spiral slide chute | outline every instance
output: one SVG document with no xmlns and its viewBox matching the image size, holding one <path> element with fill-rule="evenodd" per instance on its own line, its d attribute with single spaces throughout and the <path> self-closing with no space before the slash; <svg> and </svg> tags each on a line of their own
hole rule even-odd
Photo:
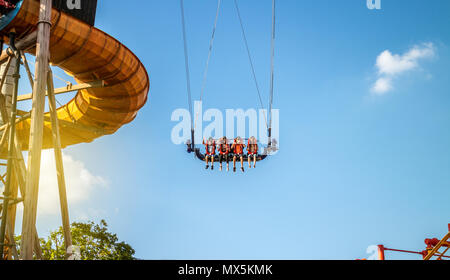
<svg viewBox="0 0 450 280">
<path fill-rule="evenodd" d="M 88 83 L 98 81 L 104 81 L 104 87 L 84 89 L 79 91 L 73 99 L 65 105 L 57 110 L 57 114 L 60 121 L 61 142 L 63 147 L 83 143 L 88 143 L 102 136 L 115 133 L 118 129 L 134 120 L 139 109 L 143 107 L 147 101 L 149 88 L 149 79 L 146 69 L 140 61 L 129 49 L 114 38 L 104 32 L 58 10 L 52 9 L 52 24 L 50 42 L 50 63 L 64 70 L 79 83 Z M 17 35 L 19 41 L 36 30 L 39 17 L 39 0 L 22 0 L 17 3 L 16 8 L 0 19 L 0 35 L 8 44 L 8 34 L 14 30 Z M 17 124 L 17 131 L 23 150 L 27 150 L 29 143 L 30 125 L 31 121 L 28 119 Z M 46 114 L 44 129 L 43 149 L 53 148 L 51 125 L 49 114 Z M 35 45 L 24 52 L 35 55 Z"/>
</svg>

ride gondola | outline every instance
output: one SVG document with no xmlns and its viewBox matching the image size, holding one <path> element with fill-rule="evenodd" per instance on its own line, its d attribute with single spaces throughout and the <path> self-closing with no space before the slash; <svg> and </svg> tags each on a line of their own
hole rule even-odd
<svg viewBox="0 0 450 280">
<path fill-rule="evenodd" d="M 276 140 L 272 140 L 272 142 L 268 146 L 264 148 L 263 153 L 258 154 L 257 159 L 257 163 L 266 159 L 272 154 L 278 150 Z M 195 143 L 193 145 L 191 141 L 188 141 L 186 145 L 187 145 L 187 152 L 190 153 L 194 153 L 196 158 L 200 160 L 201 161 L 205 161 L 206 159 L 206 153 L 202 152 L 200 148 L 195 147 Z M 247 155 L 249 154 L 244 154 L 243 157 L 244 162 L 248 161 L 249 156 Z M 219 162 L 219 156 L 215 154 L 214 160 L 215 162 Z M 226 143 L 231 147 L 232 143 Z M 245 139 L 243 140 L 247 140 L 249 139 Z"/>
</svg>

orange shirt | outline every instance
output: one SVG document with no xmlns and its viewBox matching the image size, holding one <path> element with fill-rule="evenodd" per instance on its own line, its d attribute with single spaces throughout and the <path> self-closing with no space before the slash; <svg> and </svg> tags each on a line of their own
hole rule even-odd
<svg viewBox="0 0 450 280">
<path fill-rule="evenodd" d="M 237 154 L 243 154 L 244 149 L 244 145 L 242 144 L 236 144 L 235 142 L 234 147 L 234 153 Z"/>
</svg>

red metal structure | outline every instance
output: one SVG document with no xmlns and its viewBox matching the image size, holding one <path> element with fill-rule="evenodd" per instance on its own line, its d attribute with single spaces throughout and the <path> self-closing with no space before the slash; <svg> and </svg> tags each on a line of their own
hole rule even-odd
<svg viewBox="0 0 450 280">
<path fill-rule="evenodd" d="M 436 238 L 430 239 L 425 239 L 426 248 L 427 249 L 421 252 L 402 250 L 387 248 L 382 245 L 378 245 L 378 250 L 379 260 L 386 260 L 385 255 L 386 251 L 390 251 L 397 252 L 412 254 L 422 255 L 424 260 L 439 260 L 450 259 L 450 256 L 445 254 L 450 250 L 450 223 L 448 227 L 449 232 L 440 240 Z"/>
</svg>

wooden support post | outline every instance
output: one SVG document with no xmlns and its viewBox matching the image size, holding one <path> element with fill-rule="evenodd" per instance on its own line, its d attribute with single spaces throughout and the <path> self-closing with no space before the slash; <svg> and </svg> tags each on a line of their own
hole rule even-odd
<svg viewBox="0 0 450 280">
<path fill-rule="evenodd" d="M 18 186 L 17 177 L 13 169 L 13 175 L 11 179 L 11 196 L 12 200 L 16 200 L 18 197 Z M 15 227 L 16 218 L 17 204 L 13 203 L 15 204 L 10 205 L 8 212 L 9 221 L 11 221 L 11 226 L 13 230 Z"/>
<path fill-rule="evenodd" d="M 26 71 L 30 84 L 31 87 L 35 86 L 34 85 L 33 77 L 30 70 L 27 58 L 24 52 L 22 51 L 21 50 L 21 55 L 24 67 L 25 67 Z M 30 96 L 30 99 L 32 99 L 32 96 Z"/>
<path fill-rule="evenodd" d="M 43 137 L 45 98 L 47 74 L 49 59 L 49 45 L 51 25 L 52 0 L 40 0 L 40 12 L 38 25 L 38 29 L 36 55 L 36 69 L 33 93 L 32 112 L 30 138 L 26 187 L 26 194 L 24 204 L 24 211 L 22 231 L 21 258 L 25 260 L 33 260 L 34 234 L 36 221 L 39 183 L 40 167 Z"/>
<path fill-rule="evenodd" d="M 15 244 L 14 237 L 15 233 L 16 217 L 17 205 L 18 204 L 14 203 L 9 205 L 9 207 L 7 215 L 7 233 L 6 235 L 10 241 L 8 242 L 13 245 L 11 248 L 12 255 L 14 255 L 15 259 L 18 259 L 17 250 Z M 13 168 L 12 173 L 13 173 L 11 178 L 10 189 L 10 196 L 12 200 L 16 200 L 18 197 L 18 185 L 16 177 L 16 175 Z"/>
<path fill-rule="evenodd" d="M 6 63 L 4 74 L 3 72 L 0 83 L 0 91 L 2 90 L 6 80 L 7 73 L 10 67 L 12 60 L 12 59 L 10 56 L 7 61 L 7 65 Z"/>
<path fill-rule="evenodd" d="M 14 179 L 18 184 L 22 198 L 26 196 L 25 192 L 26 184 L 25 185 L 26 177 L 26 168 L 24 159 L 22 154 L 22 150 L 17 134 L 15 134 L 14 151 L 14 155 L 15 161 L 13 161 L 14 170 L 13 174 L 15 175 Z M 0 114 L 2 118 L 4 123 L 9 123 L 8 109 L 5 101 L 5 97 L 0 94 Z M 34 238 L 35 240 L 34 251 L 38 259 L 42 259 L 42 251 L 39 242 L 39 238 L 35 229 L 34 231 Z M 4 131 L 4 136 L 7 136 L 9 133 L 8 129 Z M 9 137 L 3 137 L 6 139 Z"/>
<path fill-rule="evenodd" d="M 0 114 L 4 123 L 9 123 L 9 119 L 8 115 L 11 114 L 13 92 L 16 86 L 14 78 L 10 74 L 10 65 L 12 64 L 16 65 L 17 61 L 11 57 L 8 62 L 2 70 L 2 78 L 0 86 Z M 14 238 L 17 204 L 15 203 L 10 203 L 7 212 L 6 237 L 8 240 L 8 245 L 12 245 L 8 249 L 8 259 L 11 260 L 13 256 L 15 259 L 19 259 L 16 246 L 15 245 Z M 10 197 L 14 202 L 18 197 L 18 186 L 14 171 L 12 169 L 12 176 L 10 179 Z M 3 133 L 0 143 L 0 148 L 7 143 L 9 135 L 9 129 Z M 2 179 L 5 187 L 9 184 Z"/>
<path fill-rule="evenodd" d="M 13 77 L 14 81 L 13 89 L 11 99 L 9 123 L 8 148 L 7 171 L 5 188 L 4 195 L 2 218 L 1 222 L 0 233 L 0 242 L 2 242 L 0 245 L 0 258 L 3 258 L 4 248 L 3 242 L 4 243 L 7 226 L 9 220 L 8 211 L 10 208 L 9 202 L 13 199 L 12 195 L 13 187 L 13 171 L 14 149 L 15 127 L 16 129 L 15 123 L 17 112 L 17 102 L 18 90 L 20 74 L 20 55 L 18 51 L 16 51 L 16 58 Z M 9 72 L 7 68 L 5 72 Z"/>
<path fill-rule="evenodd" d="M 9 127 L 7 124 L 6 127 L 0 140 L 0 148 L 3 149 L 3 147 L 7 142 L 7 138 L 9 131 Z"/>
<path fill-rule="evenodd" d="M 63 228 L 66 254 L 70 251 L 68 250 L 72 245 L 72 240 L 71 236 L 70 223 L 67 199 L 65 178 L 63 164 L 59 126 L 57 115 L 57 111 L 53 80 L 53 75 L 51 70 L 49 66 L 47 78 L 47 87 L 49 104 L 49 108 L 52 127 L 52 132 L 53 142 L 57 173 L 58 184 Z"/>
<path fill-rule="evenodd" d="M 7 232 L 7 236 L 9 241 L 9 249 L 10 253 L 8 256 L 8 260 L 12 260 L 12 256 L 13 257 L 17 260 L 19 259 L 17 248 L 14 238 L 14 229 L 10 223 L 12 221 L 8 220 Z"/>
<path fill-rule="evenodd" d="M 15 136 L 15 151 L 14 155 L 16 159 L 14 163 L 14 174 L 16 175 L 16 179 L 19 185 L 19 187 L 22 198 L 26 197 L 26 177 L 27 171 L 24 159 L 22 153 L 22 148 L 20 144 L 17 134 Z M 42 250 L 40 246 L 39 238 L 37 232 L 36 227 L 34 227 L 34 231 L 33 235 L 34 240 L 34 251 L 36 255 L 36 258 L 40 260 L 43 259 Z"/>
</svg>

